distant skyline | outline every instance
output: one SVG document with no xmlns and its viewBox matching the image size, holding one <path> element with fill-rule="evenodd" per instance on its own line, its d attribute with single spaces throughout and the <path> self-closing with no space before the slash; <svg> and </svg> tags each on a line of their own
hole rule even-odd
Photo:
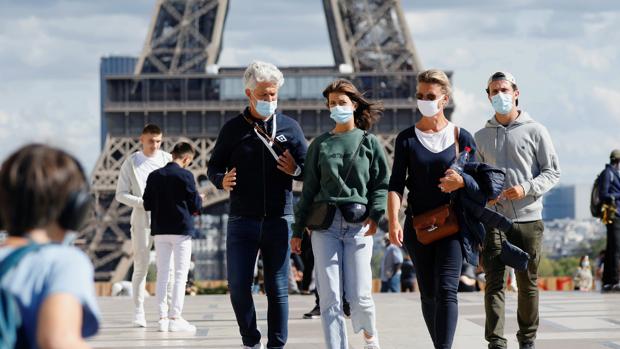
<svg viewBox="0 0 620 349">
<path fill-rule="evenodd" d="M 478 130 L 493 113 L 484 91 L 486 80 L 493 71 L 506 70 L 514 73 L 521 91 L 520 105 L 549 129 L 559 154 L 562 171 L 561 184 L 590 183 L 606 162 L 611 148 L 620 148 L 620 58 L 620 2 L 612 0 L 583 2 L 578 0 L 554 1 L 520 0 L 506 5 L 496 1 L 404 1 L 402 3 L 415 44 L 424 68 L 438 68 L 453 71 L 454 97 L 456 105 L 454 121 L 472 132 Z M 0 0 L 0 158 L 29 141 L 49 142 L 74 152 L 90 172 L 99 156 L 99 92 L 98 69 L 100 57 L 112 55 L 140 55 L 156 0 L 113 0 L 101 1 L 71 0 Z M 224 35 L 220 66 L 244 66 L 254 59 L 266 60 L 282 66 L 333 65 L 333 60 L 321 0 L 273 0 L 269 1 L 231 0 Z"/>
</svg>

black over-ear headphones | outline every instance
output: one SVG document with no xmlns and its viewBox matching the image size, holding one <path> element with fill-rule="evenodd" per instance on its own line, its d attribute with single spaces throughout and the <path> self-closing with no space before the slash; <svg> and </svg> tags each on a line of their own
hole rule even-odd
<svg viewBox="0 0 620 349">
<path fill-rule="evenodd" d="M 67 230 L 78 231 L 83 225 L 92 207 L 92 198 L 87 181 L 87 177 L 83 168 L 79 162 L 75 157 L 71 156 L 85 181 L 81 189 L 73 192 L 69 195 L 66 203 L 57 220 L 60 227 Z"/>
</svg>

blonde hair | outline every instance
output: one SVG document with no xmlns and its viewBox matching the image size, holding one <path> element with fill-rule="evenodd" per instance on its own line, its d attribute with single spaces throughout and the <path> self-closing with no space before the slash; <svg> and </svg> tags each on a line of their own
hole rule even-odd
<svg viewBox="0 0 620 349">
<path fill-rule="evenodd" d="M 436 84 L 440 85 L 442 90 L 446 95 L 451 96 L 452 90 L 450 81 L 448 77 L 442 70 L 434 69 L 429 69 L 418 74 L 417 79 L 417 84 L 423 83 Z"/>
</svg>

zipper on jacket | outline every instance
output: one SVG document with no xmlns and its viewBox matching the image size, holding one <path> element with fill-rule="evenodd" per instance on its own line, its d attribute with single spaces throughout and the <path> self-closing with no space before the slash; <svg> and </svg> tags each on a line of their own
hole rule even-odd
<svg viewBox="0 0 620 349">
<path fill-rule="evenodd" d="M 262 180 L 263 184 L 263 217 L 266 217 L 266 180 L 265 161 L 265 151 L 263 148 L 261 152 L 262 164 L 262 172 L 263 176 Z"/>
</svg>

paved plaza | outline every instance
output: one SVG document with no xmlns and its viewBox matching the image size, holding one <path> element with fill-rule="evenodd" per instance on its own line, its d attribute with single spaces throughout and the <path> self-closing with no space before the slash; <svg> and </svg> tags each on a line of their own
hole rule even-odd
<svg viewBox="0 0 620 349">
<path fill-rule="evenodd" d="M 128 298 L 98 298 L 103 315 L 103 323 L 99 335 L 89 342 L 96 348 L 241 348 L 241 343 L 235 319 L 228 296 L 208 296 L 186 297 L 184 317 L 197 326 L 198 330 L 196 334 L 163 333 L 157 332 L 157 316 L 154 296 L 146 300 L 148 329 L 131 328 L 129 324 L 132 317 L 132 301 Z M 620 294 L 604 295 L 597 293 L 559 292 L 541 292 L 541 322 L 536 345 L 538 349 L 571 349 L 620 348 Z M 378 328 L 383 349 L 433 348 L 422 318 L 418 293 L 402 294 L 375 294 Z M 483 293 L 466 294 L 460 293 L 459 298 L 459 321 L 453 349 L 485 348 Z M 289 340 L 286 348 L 297 349 L 324 348 L 320 320 L 304 320 L 301 315 L 310 310 L 314 304 L 314 296 L 290 296 Z M 517 330 L 516 317 L 516 293 L 507 293 L 506 333 L 509 340 L 509 348 L 519 348 L 514 336 Z M 266 330 L 266 299 L 263 295 L 255 297 L 260 327 Z M 362 348 L 360 335 L 353 334 L 348 320 L 350 348 Z"/>
</svg>

